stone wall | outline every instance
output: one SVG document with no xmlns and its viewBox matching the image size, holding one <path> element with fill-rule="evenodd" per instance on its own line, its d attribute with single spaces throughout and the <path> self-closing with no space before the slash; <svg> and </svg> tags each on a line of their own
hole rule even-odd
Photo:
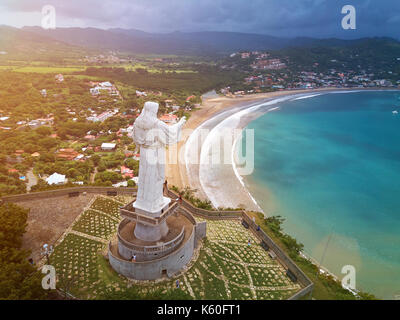
<svg viewBox="0 0 400 320">
<path fill-rule="evenodd" d="M 182 207 L 185 209 L 180 212 L 189 218 L 196 224 L 191 214 L 210 219 L 243 219 L 257 236 L 268 245 L 270 249 L 274 252 L 282 265 L 293 273 L 304 288 L 292 296 L 290 300 L 299 299 L 312 291 L 314 285 L 311 281 L 302 271 L 286 254 L 263 230 L 257 231 L 257 226 L 253 220 L 243 210 L 237 211 L 213 211 L 197 208 L 187 201 L 182 198 Z M 159 277 L 164 269 L 169 277 L 177 272 L 184 266 L 189 263 L 192 256 L 194 248 L 197 247 L 198 241 L 205 236 L 206 222 L 197 224 L 190 238 L 183 247 L 163 258 L 158 260 L 147 272 Z M 20 202 L 30 200 L 50 198 L 64 196 L 74 193 L 106 194 L 109 192 L 117 192 L 118 195 L 136 195 L 137 188 L 90 187 L 89 187 L 75 187 L 41 192 L 7 196 L 0 198 L 5 202 Z M 128 277 L 139 279 L 135 274 L 142 274 L 147 270 L 146 262 L 139 263 L 135 263 L 136 268 L 132 269 L 132 262 L 122 260 L 115 257 L 109 251 L 109 256 L 110 262 L 114 269 Z M 174 199 L 178 198 L 178 195 L 169 189 L 167 195 Z M 178 265 L 175 261 L 179 261 Z"/>
<path fill-rule="evenodd" d="M 202 239 L 206 237 L 206 234 L 207 222 L 205 221 L 201 222 L 198 222 L 195 226 L 195 247 L 197 247 L 199 242 Z"/>
<path fill-rule="evenodd" d="M 5 196 L 1 198 L 2 201 L 7 202 L 19 202 L 31 200 L 58 197 L 68 195 L 73 193 L 77 193 L 81 194 L 85 192 L 95 194 L 103 194 L 107 195 L 108 192 L 117 192 L 118 195 L 135 195 L 138 188 L 128 188 L 120 187 L 122 188 L 106 187 L 74 187 L 72 188 L 58 189 L 54 190 L 38 192 L 15 195 Z"/>
<path fill-rule="evenodd" d="M 245 213 L 243 213 L 242 218 L 249 226 L 250 229 L 263 241 L 267 244 L 270 249 L 276 254 L 277 258 L 282 265 L 287 269 L 291 271 L 297 278 L 299 282 L 304 288 L 288 299 L 293 300 L 299 299 L 312 291 L 314 285 L 312 282 L 304 273 L 286 254 L 263 230 L 257 230 L 257 224 Z"/>
<path fill-rule="evenodd" d="M 209 219 L 243 219 L 248 224 L 250 229 L 263 241 L 267 244 L 272 251 L 276 254 L 277 258 L 283 266 L 294 274 L 299 282 L 304 288 L 292 296 L 289 300 L 296 300 L 308 294 L 312 291 L 314 284 L 304 273 L 286 254 L 263 230 L 257 231 L 257 225 L 247 214 L 244 210 L 236 211 L 214 211 L 206 210 L 194 207 L 192 204 L 184 199 L 182 199 L 182 206 L 189 212 L 194 215 L 200 216 Z M 168 189 L 168 195 L 175 200 L 179 195 Z"/>
<path fill-rule="evenodd" d="M 114 270 L 127 277 L 138 280 L 146 280 L 159 279 L 164 275 L 171 277 L 183 269 L 191 261 L 195 247 L 195 232 L 192 232 L 190 237 L 180 248 L 166 256 L 156 260 L 140 262 L 132 262 L 120 259 L 112 254 L 111 247 L 108 252 L 109 261 Z"/>
<path fill-rule="evenodd" d="M 198 208 L 194 206 L 188 201 L 184 199 L 182 199 L 182 206 L 192 214 L 195 215 L 204 217 L 208 219 L 237 219 L 241 217 L 241 216 L 244 212 L 243 210 L 231 211 L 214 211 Z M 168 190 L 168 196 L 173 199 L 177 199 L 178 195 L 174 192 L 172 190 Z"/>
</svg>

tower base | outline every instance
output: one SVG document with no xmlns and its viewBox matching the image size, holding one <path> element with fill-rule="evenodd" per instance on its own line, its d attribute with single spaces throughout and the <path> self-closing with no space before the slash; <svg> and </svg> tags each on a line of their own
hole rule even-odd
<svg viewBox="0 0 400 320">
<path fill-rule="evenodd" d="M 110 264 L 115 271 L 129 278 L 140 280 L 153 280 L 171 276 L 182 270 L 192 259 L 195 249 L 199 244 L 200 240 L 206 236 L 206 222 L 197 223 L 191 214 L 182 208 L 178 208 L 156 227 L 147 225 L 140 222 L 140 217 L 133 221 L 124 210 L 131 208 L 130 204 L 121 209 L 121 215 L 126 218 L 120 223 L 118 228 L 117 241 L 110 242 L 108 256 Z M 157 240 L 145 241 L 147 231 L 150 235 L 149 239 L 154 239 L 155 233 L 159 232 L 156 238 L 161 237 Z"/>
</svg>

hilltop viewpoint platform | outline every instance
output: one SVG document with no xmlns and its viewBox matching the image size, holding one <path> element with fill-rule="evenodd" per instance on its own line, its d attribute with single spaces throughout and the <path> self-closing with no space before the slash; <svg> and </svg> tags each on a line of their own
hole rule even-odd
<svg viewBox="0 0 400 320">
<path fill-rule="evenodd" d="M 191 214 L 179 206 L 177 202 L 171 201 L 159 217 L 150 217 L 135 209 L 133 201 L 119 210 L 123 219 L 119 225 L 116 240 L 110 242 L 108 255 L 110 264 L 115 271 L 129 278 L 140 280 L 155 280 L 164 277 L 170 277 L 180 272 L 191 260 L 200 240 L 206 235 L 206 222 L 197 223 Z M 156 230 L 159 235 L 156 240 L 147 240 L 137 236 L 135 231 L 138 227 L 141 230 Z"/>
<path fill-rule="evenodd" d="M 142 111 L 133 126 L 133 139 L 140 148 L 139 176 L 138 189 L 135 200 L 120 209 L 120 214 L 123 219 L 118 228 L 116 243 L 110 243 L 108 256 L 111 266 L 119 273 L 129 278 L 140 280 L 153 280 L 179 273 L 191 260 L 200 239 L 206 236 L 206 223 L 198 223 L 179 203 L 164 195 L 168 190 L 165 178 L 165 162 L 160 160 L 165 159 L 165 148 L 178 142 L 181 129 L 186 121 L 184 117 L 176 124 L 169 126 L 157 118 L 159 104 L 151 101 L 145 103 Z"/>
</svg>

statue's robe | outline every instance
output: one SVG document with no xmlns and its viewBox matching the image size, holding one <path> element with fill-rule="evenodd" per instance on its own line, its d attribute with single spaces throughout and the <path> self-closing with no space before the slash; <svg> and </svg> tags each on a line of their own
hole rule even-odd
<svg viewBox="0 0 400 320">
<path fill-rule="evenodd" d="M 177 124 L 170 126 L 156 118 L 152 122 L 151 127 L 143 128 L 138 128 L 142 130 L 141 134 L 145 133 L 145 142 L 140 145 L 139 184 L 135 206 L 143 210 L 150 212 L 154 212 L 158 211 L 166 205 L 168 200 L 163 195 L 163 185 L 165 181 L 165 148 L 178 142 L 180 133 L 180 126 Z"/>
</svg>

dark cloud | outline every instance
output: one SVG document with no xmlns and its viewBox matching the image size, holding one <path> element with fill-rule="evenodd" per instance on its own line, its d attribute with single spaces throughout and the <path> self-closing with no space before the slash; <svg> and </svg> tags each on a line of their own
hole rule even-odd
<svg viewBox="0 0 400 320">
<path fill-rule="evenodd" d="M 140 29 L 153 32 L 190 31 L 227 31 L 261 33 L 282 36 L 346 37 L 377 36 L 391 36 L 397 38 L 400 25 L 400 0 L 382 0 L 378 1 L 366 0 L 100 0 L 2 0 L 0 5 L 5 12 L 11 14 L 18 12 L 32 13 L 41 11 L 42 6 L 50 4 L 56 7 L 59 26 L 76 26 L 85 27 L 90 26 L 106 28 L 116 27 Z M 341 8 L 349 3 L 357 8 L 357 31 L 345 31 L 341 29 Z"/>
</svg>

